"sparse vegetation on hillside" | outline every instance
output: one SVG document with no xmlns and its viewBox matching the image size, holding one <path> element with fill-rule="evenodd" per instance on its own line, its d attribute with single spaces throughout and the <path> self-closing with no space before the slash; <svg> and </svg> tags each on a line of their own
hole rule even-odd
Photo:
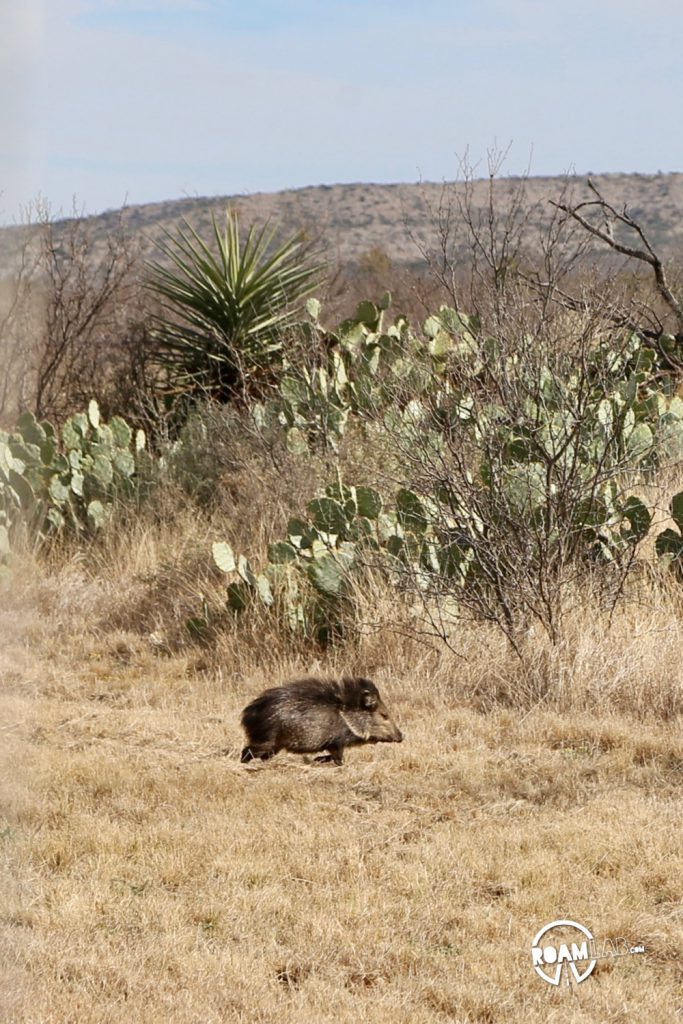
<svg viewBox="0 0 683 1024">
<path fill-rule="evenodd" d="M 102 250 L 121 219 L 125 230 L 145 248 L 147 255 L 153 255 L 155 239 L 163 237 L 165 231 L 174 231 L 185 218 L 202 237 L 210 237 L 212 216 L 222 219 L 227 205 L 236 209 L 243 226 L 282 223 L 285 232 L 305 231 L 310 240 L 321 240 L 332 263 L 337 260 L 344 266 L 361 263 L 368 252 L 379 249 L 397 266 L 409 267 L 423 261 L 413 239 L 420 238 L 428 245 L 436 238 L 429 212 L 439 208 L 445 189 L 441 182 L 420 182 L 412 184 L 335 184 L 267 194 L 185 198 L 125 208 L 89 218 L 88 224 Z M 593 174 L 591 178 L 618 210 L 626 204 L 647 230 L 660 254 L 674 260 L 680 253 L 683 228 L 680 223 L 680 211 L 683 206 L 683 173 L 657 174 Z M 577 194 L 586 195 L 585 177 L 536 177 L 527 178 L 526 207 L 535 212 L 528 225 L 532 247 L 536 248 L 543 229 L 548 200 L 560 196 L 568 181 L 576 186 Z M 24 235 L 22 227 L 0 229 L 0 276 L 6 275 L 15 265 Z M 472 181 L 472 199 L 476 209 L 486 209 L 489 180 L 485 175 Z M 521 178 L 501 179 L 496 183 L 498 203 L 518 188 Z M 446 181 L 447 194 L 455 182 Z"/>
</svg>

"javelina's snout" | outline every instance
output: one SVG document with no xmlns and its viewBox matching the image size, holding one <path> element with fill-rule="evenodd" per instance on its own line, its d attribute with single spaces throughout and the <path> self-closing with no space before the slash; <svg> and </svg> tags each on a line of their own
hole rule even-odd
<svg viewBox="0 0 683 1024">
<path fill-rule="evenodd" d="M 327 756 L 316 759 L 341 764 L 345 747 L 367 743 L 403 742 L 403 735 L 391 716 L 373 681 L 360 677 L 345 677 L 339 680 L 304 679 L 265 691 L 244 709 L 241 720 L 249 741 L 242 752 L 241 761 L 245 762 L 256 758 L 267 759 L 283 749 L 296 753 L 317 753 L 328 751 Z"/>
</svg>

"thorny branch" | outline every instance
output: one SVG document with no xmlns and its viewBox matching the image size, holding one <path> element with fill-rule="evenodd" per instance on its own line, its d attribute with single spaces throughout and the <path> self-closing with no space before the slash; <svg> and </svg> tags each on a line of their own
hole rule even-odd
<svg viewBox="0 0 683 1024">
<path fill-rule="evenodd" d="M 576 204 L 551 201 L 551 204 L 578 223 L 583 229 L 621 255 L 646 263 L 652 268 L 659 293 L 666 305 L 675 317 L 678 332 L 683 332 L 683 308 L 671 290 L 662 261 L 650 241 L 642 227 L 629 213 L 627 204 L 620 212 L 606 200 L 594 183 L 588 178 L 588 186 L 596 199 Z M 636 234 L 643 247 L 626 244 L 615 237 L 615 228 L 620 224 Z M 599 212 L 603 219 L 600 226 L 589 219 L 582 211 Z"/>
</svg>

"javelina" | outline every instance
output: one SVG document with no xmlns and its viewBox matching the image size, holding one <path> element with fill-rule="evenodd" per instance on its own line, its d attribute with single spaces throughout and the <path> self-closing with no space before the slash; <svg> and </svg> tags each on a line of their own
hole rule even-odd
<svg viewBox="0 0 683 1024">
<path fill-rule="evenodd" d="M 242 713 L 241 722 L 247 734 L 248 745 L 243 749 L 240 760 L 244 763 L 255 758 L 268 759 L 283 749 L 295 753 L 316 753 L 327 750 L 328 755 L 315 759 L 341 765 L 345 748 L 352 745 L 381 742 L 401 742 L 403 737 L 384 704 L 374 683 L 362 677 L 345 677 L 340 680 L 305 679 L 267 690 L 246 707 Z"/>
</svg>

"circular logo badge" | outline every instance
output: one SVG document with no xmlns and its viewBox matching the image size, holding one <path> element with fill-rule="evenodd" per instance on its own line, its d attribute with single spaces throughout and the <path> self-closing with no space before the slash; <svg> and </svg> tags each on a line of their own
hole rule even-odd
<svg viewBox="0 0 683 1024">
<path fill-rule="evenodd" d="M 571 920 L 557 920 L 543 927 L 537 934 L 532 943 L 532 962 L 536 973 L 548 983 L 556 986 L 560 984 L 563 970 L 567 984 L 572 984 L 572 978 L 578 983 L 584 981 L 592 972 L 596 963 L 592 948 L 593 935 L 586 927 Z"/>
</svg>

